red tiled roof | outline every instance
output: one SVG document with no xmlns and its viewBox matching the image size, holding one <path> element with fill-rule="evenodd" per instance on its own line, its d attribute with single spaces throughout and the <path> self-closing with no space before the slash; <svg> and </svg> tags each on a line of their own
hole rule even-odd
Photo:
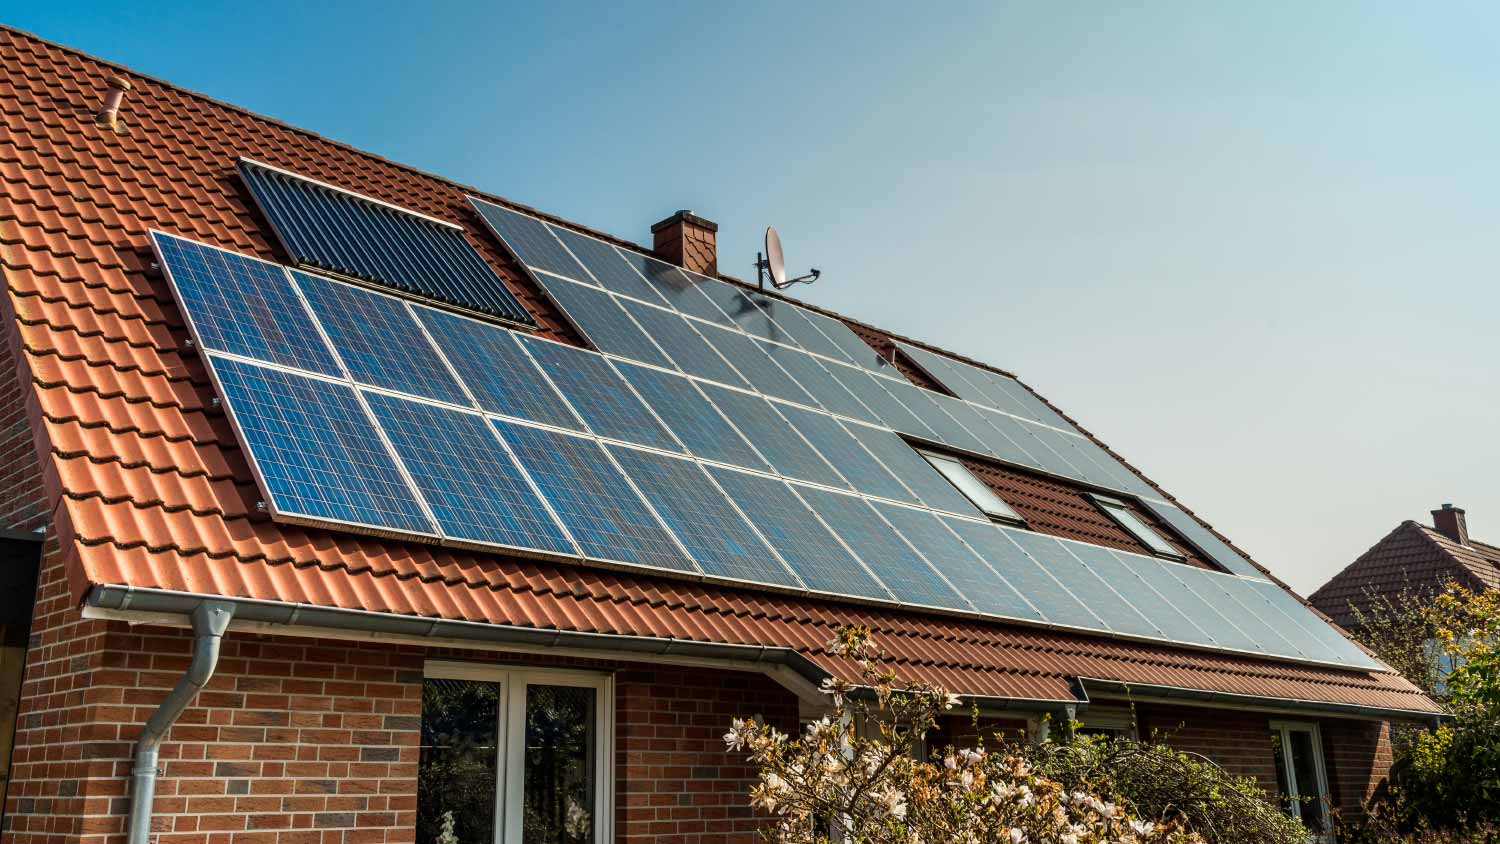
<svg viewBox="0 0 1500 844">
<path fill-rule="evenodd" d="M 1453 581 L 1472 589 L 1500 589 L 1500 548 L 1471 539 L 1468 545 L 1459 544 L 1434 528 L 1408 520 L 1401 524 L 1310 596 L 1309 602 L 1341 624 L 1348 625 L 1354 621 L 1352 606 L 1366 611 L 1376 596 L 1395 597 L 1404 591 L 1423 594 L 1434 592 L 1446 582 Z"/>
<path fill-rule="evenodd" d="M 1072 700 L 1071 679 L 1082 676 L 1227 693 L 1432 712 L 1418 691 L 1393 674 L 1353 672 L 753 591 L 482 554 L 275 523 L 256 513 L 257 492 L 246 459 L 213 398 L 203 365 L 187 346 L 183 321 L 163 280 L 152 271 L 147 231 L 155 227 L 273 260 L 277 251 L 233 172 L 242 154 L 465 225 L 471 240 L 554 336 L 566 336 L 562 321 L 470 215 L 464 194 L 484 194 L 135 74 L 122 114 L 124 135 L 98 129 L 90 115 L 115 67 L 24 34 L 0 30 L 0 260 L 7 288 L 0 300 L 0 336 L 23 384 L 46 490 L 78 598 L 94 585 L 125 585 L 540 628 L 793 648 L 829 671 L 848 676 L 851 669 L 823 649 L 838 623 L 866 623 L 910 673 L 979 696 Z"/>
</svg>

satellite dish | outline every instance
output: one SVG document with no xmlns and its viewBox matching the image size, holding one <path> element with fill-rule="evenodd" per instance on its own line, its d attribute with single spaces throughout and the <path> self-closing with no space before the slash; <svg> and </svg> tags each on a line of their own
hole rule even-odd
<svg viewBox="0 0 1500 844">
<path fill-rule="evenodd" d="M 779 289 L 786 285 L 786 277 L 784 256 L 780 237 L 774 226 L 768 226 L 765 233 L 765 258 L 773 286 Z"/>
<path fill-rule="evenodd" d="M 764 290 L 767 274 L 769 274 L 772 286 L 779 290 L 784 289 L 798 283 L 810 283 L 817 280 L 821 274 L 820 270 L 813 268 L 808 274 L 795 278 L 787 279 L 783 249 L 779 235 L 774 226 L 768 226 L 765 233 L 763 254 L 758 253 L 756 264 L 760 288 Z"/>
</svg>

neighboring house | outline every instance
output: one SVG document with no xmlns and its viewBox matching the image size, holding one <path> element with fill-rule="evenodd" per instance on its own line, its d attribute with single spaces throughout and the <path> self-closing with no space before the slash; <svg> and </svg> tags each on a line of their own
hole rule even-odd
<svg viewBox="0 0 1500 844">
<path fill-rule="evenodd" d="M 1434 523 L 1431 527 L 1409 520 L 1403 522 L 1312 594 L 1308 601 L 1339 624 L 1349 627 L 1355 623 L 1354 608 L 1367 612 L 1373 600 L 1394 599 L 1405 593 L 1424 595 L 1439 592 L 1446 583 L 1456 583 L 1475 591 L 1500 588 L 1500 548 L 1472 538 L 1468 533 L 1465 510 L 1445 503 L 1440 509 L 1430 511 Z"/>
<path fill-rule="evenodd" d="M 903 676 L 945 685 L 982 713 L 984 727 L 1044 732 L 1050 719 L 1076 717 L 1094 731 L 1154 736 L 1311 801 L 1302 813 L 1313 823 L 1322 799 L 1352 814 L 1388 769 L 1390 721 L 1431 721 L 1439 710 L 1171 497 L 1012 375 L 719 276 L 714 224 L 684 212 L 655 225 L 653 248 L 639 247 L 11 30 L 0 30 L 0 357 L 0 542 L 6 567 L 0 700 L 16 697 L 17 659 L 25 659 L 4 810 L 5 842 L 266 842 L 430 842 L 449 811 L 463 842 L 750 842 L 757 825 L 745 798 L 755 772 L 720 739 L 730 718 L 755 715 L 790 731 L 823 711 L 820 681 L 859 674 L 828 647 L 838 625 L 867 624 Z M 969 716 L 954 714 L 932 742 L 973 735 Z M 1003 319 L 953 302 L 953 319 Z"/>
</svg>

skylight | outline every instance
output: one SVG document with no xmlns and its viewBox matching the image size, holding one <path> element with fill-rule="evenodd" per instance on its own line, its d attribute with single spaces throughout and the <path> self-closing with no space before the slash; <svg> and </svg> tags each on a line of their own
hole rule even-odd
<svg viewBox="0 0 1500 844">
<path fill-rule="evenodd" d="M 1134 512 L 1123 501 L 1099 495 L 1090 495 L 1095 503 L 1122 528 L 1147 547 L 1156 555 L 1174 559 L 1183 559 L 1184 555 Z"/>
<path fill-rule="evenodd" d="M 1017 524 L 1024 524 L 1024 519 L 987 485 L 968 470 L 961 461 L 952 457 L 934 452 L 920 451 L 923 457 L 976 506 L 986 514 L 994 518 Z"/>
</svg>

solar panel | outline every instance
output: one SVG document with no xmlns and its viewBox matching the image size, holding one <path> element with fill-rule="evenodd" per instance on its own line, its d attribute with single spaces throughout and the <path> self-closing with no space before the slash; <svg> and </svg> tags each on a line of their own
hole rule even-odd
<svg viewBox="0 0 1500 844">
<path fill-rule="evenodd" d="M 1142 501 L 1150 510 L 1166 522 L 1192 545 L 1222 567 L 1235 574 L 1262 580 L 1266 580 L 1266 575 L 1224 542 L 1186 513 L 1175 506 L 1147 498 Z"/>
<path fill-rule="evenodd" d="M 682 449 L 646 406 L 602 357 L 587 351 L 531 337 L 518 337 L 524 347 L 594 433 L 601 436 L 673 451 Z"/>
<path fill-rule="evenodd" d="M 928 376 L 958 396 L 970 401 L 988 403 L 988 399 L 962 372 L 957 361 L 952 359 L 906 343 L 896 341 L 895 346 L 904 355 L 913 362 Z"/>
<path fill-rule="evenodd" d="M 1043 617 L 1014 588 L 997 574 L 982 558 L 966 545 L 934 513 L 875 501 L 874 506 L 893 527 L 921 551 L 923 555 L 977 611 L 1002 616 L 1040 621 Z"/>
<path fill-rule="evenodd" d="M 876 423 L 875 414 L 868 409 L 832 376 L 815 357 L 799 350 L 765 341 L 756 341 L 762 350 L 789 374 L 818 404 L 832 412 L 853 418 Z"/>
<path fill-rule="evenodd" d="M 690 460 L 609 445 L 610 451 L 681 542 L 687 547 L 706 574 L 738 580 L 794 587 L 802 585 L 770 550 L 720 489 L 713 483 L 700 465 Z"/>
<path fill-rule="evenodd" d="M 990 383 L 1002 390 L 1026 410 L 1023 414 L 1040 423 L 1068 431 L 1076 430 L 1071 424 L 1016 379 L 994 373 L 977 370 L 990 379 Z"/>
<path fill-rule="evenodd" d="M 470 196 L 470 201 L 492 232 L 521 263 L 535 269 L 587 282 L 591 277 L 553 235 L 545 223 L 537 219 Z"/>
<path fill-rule="evenodd" d="M 549 381 L 517 344 L 514 333 L 500 327 L 442 311 L 419 306 L 414 309 L 420 321 L 446 356 L 483 409 L 491 412 L 564 428 L 586 430 L 584 426 Z"/>
<path fill-rule="evenodd" d="M 1250 650 L 1293 657 L 1309 656 L 1280 633 L 1279 627 L 1285 626 L 1284 621 L 1273 624 L 1267 620 L 1268 612 L 1256 613 L 1234 597 L 1233 592 L 1240 579 L 1184 565 L 1177 565 L 1168 571 L 1239 629 L 1254 643 Z"/>
<path fill-rule="evenodd" d="M 615 297 L 594 287 L 543 275 L 541 285 L 552 299 L 559 304 L 567 316 L 586 336 L 593 346 L 604 352 L 660 366 L 671 367 L 671 363 L 654 342 L 623 310 Z"/>
<path fill-rule="evenodd" d="M 904 382 L 890 381 L 882 385 L 896 397 L 918 417 L 926 428 L 935 433 L 939 441 L 951 447 L 979 454 L 988 454 L 986 445 L 939 405 L 940 400 L 955 401 L 948 397 L 926 391 Z M 914 431 L 907 431 L 914 435 L 921 435 Z"/>
<path fill-rule="evenodd" d="M 771 314 L 775 301 L 749 290 L 738 290 L 740 306 L 736 309 L 727 311 L 728 314 L 741 329 L 755 337 L 786 343 L 793 342 L 780 328 Z"/>
<path fill-rule="evenodd" d="M 363 527 L 429 535 L 435 530 L 350 386 L 211 355 L 210 359 L 223 396 L 273 511 L 277 516 L 341 522 Z"/>
<path fill-rule="evenodd" d="M 695 290 L 712 304 L 728 321 L 728 325 L 742 325 L 741 320 L 753 321 L 761 318 L 759 312 L 737 287 L 687 270 L 682 270 L 683 274 L 691 281 Z"/>
<path fill-rule="evenodd" d="M 933 509 L 975 517 L 982 517 L 981 513 L 969 499 L 961 493 L 908 444 L 893 432 L 850 423 L 844 425 L 845 429 L 871 453 L 925 505 Z"/>
<path fill-rule="evenodd" d="M 1077 438 L 1054 429 L 1038 425 L 1026 425 L 1027 430 L 1046 448 L 1040 449 L 1029 449 L 1043 464 L 1048 470 L 1065 477 L 1082 480 L 1091 479 L 1090 473 L 1084 470 L 1084 466 L 1092 465 L 1075 445 Z M 1096 469 L 1094 476 L 1099 477 Z"/>
<path fill-rule="evenodd" d="M 1155 497 L 1161 495 L 1131 470 L 1096 443 L 1085 437 L 1079 437 L 1077 446 L 1092 459 L 1094 465 L 1099 467 L 1113 481 L 1106 485 L 1138 496 Z"/>
<path fill-rule="evenodd" d="M 880 423 L 895 430 L 928 440 L 937 440 L 938 436 L 884 386 L 890 379 L 878 378 L 857 367 L 829 364 L 826 368 L 832 376 L 862 402 L 877 418 Z"/>
<path fill-rule="evenodd" d="M 844 349 L 830 339 L 811 321 L 807 310 L 788 302 L 781 302 L 775 314 L 779 326 L 805 350 L 842 363 L 854 363 Z"/>
<path fill-rule="evenodd" d="M 1156 558 L 1116 551 L 1116 556 L 1136 573 L 1158 594 L 1202 631 L 1204 635 L 1184 641 L 1240 650 L 1257 650 L 1260 644 L 1234 625 L 1233 620 L 1223 617 L 1220 612 L 1174 576 L 1173 570 L 1183 568 L 1181 563 L 1163 561 Z"/>
<path fill-rule="evenodd" d="M 628 250 L 619 250 L 622 257 L 652 285 L 657 294 L 680 313 L 727 326 L 734 325 L 731 319 L 700 290 L 700 284 L 678 267 Z"/>
<path fill-rule="evenodd" d="M 159 260 L 201 347 L 334 376 L 343 373 L 289 281 L 284 267 L 152 230 L 151 235 Z"/>
<path fill-rule="evenodd" d="M 913 494 L 831 416 L 787 405 L 776 408 L 798 433 L 858 491 L 870 495 L 901 501 L 917 503 Z"/>
<path fill-rule="evenodd" d="M 585 555 L 597 560 L 644 565 L 680 571 L 696 571 L 695 566 L 595 440 L 491 419 Z"/>
<path fill-rule="evenodd" d="M 746 335 L 705 324 L 700 327 L 701 334 L 760 393 L 811 406 L 816 404 L 760 347 L 753 339 Z"/>
<path fill-rule="evenodd" d="M 702 458 L 769 472 L 773 470 L 687 378 L 662 371 L 618 361 L 616 368 L 692 454 Z"/>
<path fill-rule="evenodd" d="M 1127 564 L 1125 553 L 1117 554 L 1111 549 L 1079 542 L 1067 542 L 1067 548 L 1120 595 L 1123 602 L 1144 614 L 1167 638 L 1178 641 L 1208 644 L 1204 632 L 1176 607 L 1175 603 L 1164 598 L 1144 580 L 1132 565 Z"/>
<path fill-rule="evenodd" d="M 384 430 L 447 538 L 571 555 L 579 554 L 553 518 L 481 415 L 369 391 L 364 397 L 380 427 Z"/>
<path fill-rule="evenodd" d="M 876 350 L 858 336 L 844 322 L 810 310 L 804 309 L 799 313 L 811 323 L 830 341 L 840 348 L 849 359 L 863 368 L 879 372 L 893 372 L 891 365 L 880 356 Z"/>
<path fill-rule="evenodd" d="M 621 298 L 620 303 L 650 337 L 655 339 L 681 371 L 703 378 L 740 387 L 748 387 L 747 383 L 702 337 L 688 320 L 673 312 L 653 307 Z"/>
<path fill-rule="evenodd" d="M 1146 636 L 1162 636 L 1161 631 L 1141 612 L 1124 602 L 1103 579 L 1067 549 L 1072 545 L 1050 536 L 1023 531 L 1007 530 L 1006 534 L 1063 584 L 1114 632 Z"/>
<path fill-rule="evenodd" d="M 982 411 L 976 406 L 950 397 L 932 394 L 941 406 L 984 445 L 986 453 L 1000 460 L 1021 465 L 1032 465 L 1033 461 L 1030 454 L 1019 445 L 1001 428 L 991 423 L 990 418 L 1001 415 Z"/>
<path fill-rule="evenodd" d="M 731 390 L 704 382 L 700 387 L 704 393 L 774 468 L 784 476 L 844 488 L 848 485 L 829 464 L 792 429 L 764 398 Z"/>
<path fill-rule="evenodd" d="M 1046 621 L 1051 623 L 1097 630 L 1107 629 L 1103 622 L 1087 608 L 1055 578 L 1049 575 L 1039 563 L 1008 538 L 1009 532 L 992 523 L 942 516 L 944 522 L 967 544 L 985 559 L 998 574 L 1042 613 Z"/>
<path fill-rule="evenodd" d="M 312 274 L 294 271 L 293 277 L 354 380 L 369 385 L 467 406 L 471 403 L 402 300 Z"/>
<path fill-rule="evenodd" d="M 630 266 L 613 246 L 596 239 L 565 228 L 549 225 L 551 230 L 583 265 L 601 287 L 609 291 L 656 304 L 666 304 L 664 300 L 650 283 Z"/>
<path fill-rule="evenodd" d="M 1265 601 L 1296 627 L 1295 631 L 1282 627 L 1290 635 L 1304 635 L 1317 644 L 1336 661 L 1367 668 L 1378 668 L 1380 664 L 1347 638 L 1321 619 L 1295 597 L 1279 586 L 1268 581 L 1245 580 L 1238 586 L 1247 593 L 1256 595 Z"/>
<path fill-rule="evenodd" d="M 527 325 L 534 324 L 527 310 L 471 245 L 460 227 L 327 185 L 241 159 L 240 171 L 256 202 L 271 223 L 282 245 L 298 264 L 334 272 Z"/>
<path fill-rule="evenodd" d="M 1000 457 L 1020 465 L 1041 468 L 1041 464 L 1024 445 L 1033 438 L 1026 429 L 1027 424 L 1014 417 L 995 411 L 976 409 L 990 427 L 1002 434 L 1009 443 L 1009 451 L 1002 451 L 1000 443 L 989 438 L 985 439 L 992 447 L 997 456 L 1009 454 L 1014 457 Z"/>
<path fill-rule="evenodd" d="M 832 594 L 889 600 L 893 598 L 848 552 L 786 483 L 776 479 L 710 465 L 708 471 L 740 509 L 750 516 L 768 542 L 787 563 L 810 590 Z"/>
</svg>

